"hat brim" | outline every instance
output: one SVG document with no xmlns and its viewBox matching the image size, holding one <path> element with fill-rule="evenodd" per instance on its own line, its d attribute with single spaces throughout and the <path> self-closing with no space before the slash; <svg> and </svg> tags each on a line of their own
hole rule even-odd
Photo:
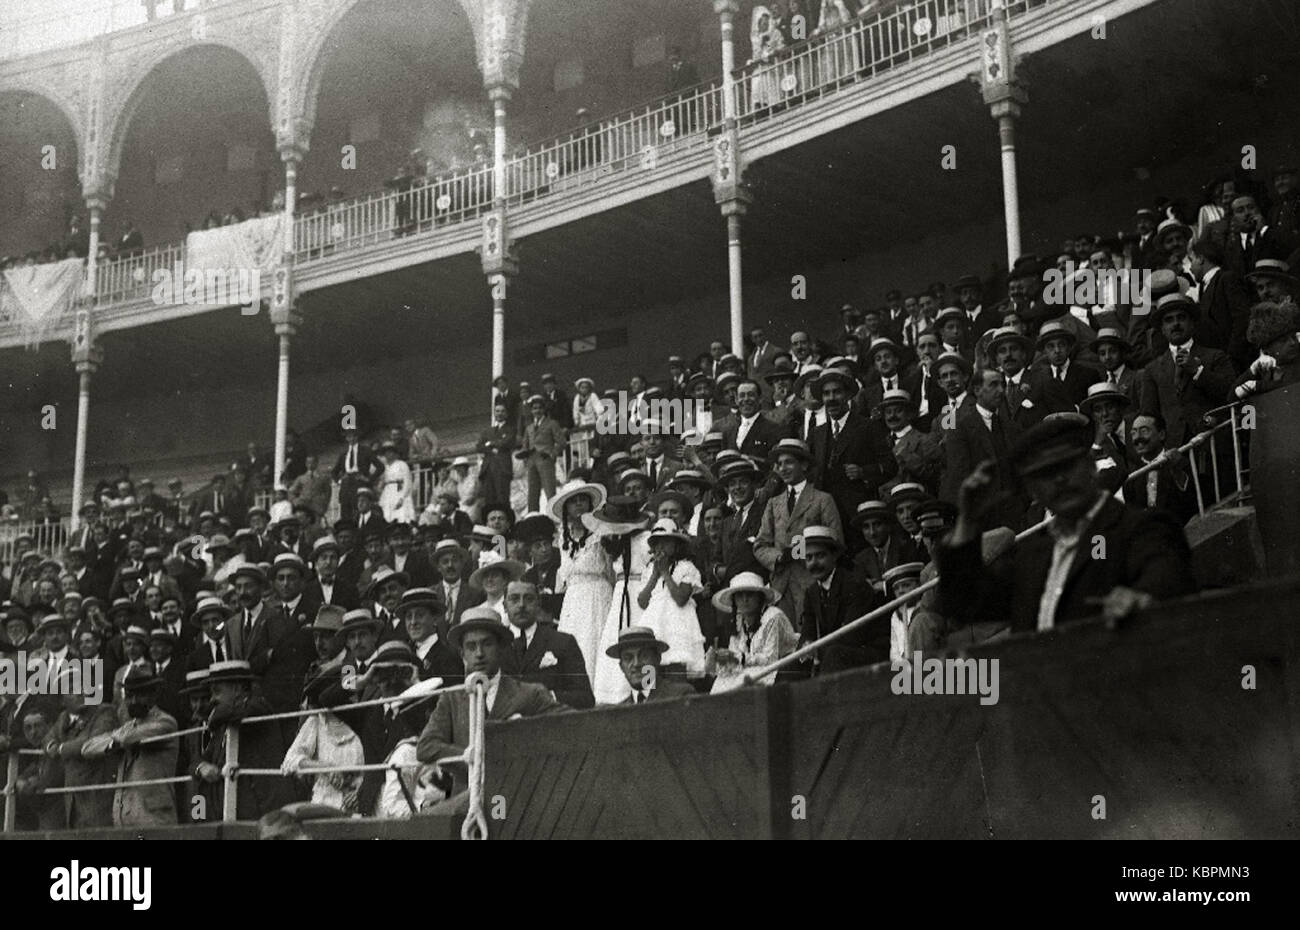
<svg viewBox="0 0 1300 930">
<path fill-rule="evenodd" d="M 601 517 L 594 511 L 583 515 L 582 520 L 584 524 L 590 531 L 606 535 L 624 535 L 641 530 L 647 529 L 650 519 L 649 514 L 637 522 L 629 521 L 616 521 Z"/>
<path fill-rule="evenodd" d="M 1132 402 L 1130 398 L 1121 391 L 1116 390 L 1114 391 L 1100 392 L 1090 397 L 1086 397 L 1079 402 L 1079 406 L 1080 412 L 1087 414 L 1097 402 L 1104 400 L 1112 400 L 1117 402 L 1124 406 L 1131 406 Z"/>
<path fill-rule="evenodd" d="M 505 571 L 509 581 L 518 581 L 522 579 L 527 570 L 526 566 L 516 560 L 506 559 L 501 561 L 494 562 L 481 566 L 471 573 L 469 580 L 471 585 L 481 588 L 481 581 L 485 574 L 495 571 Z"/>
<path fill-rule="evenodd" d="M 727 587 L 715 593 L 712 599 L 713 606 L 719 611 L 729 614 L 733 612 L 732 599 L 734 594 L 747 591 L 762 594 L 764 601 L 764 609 L 774 604 L 778 596 L 774 589 L 768 586 L 759 586 L 743 585 L 741 586 Z"/>
<path fill-rule="evenodd" d="M 502 645 L 508 645 L 513 639 L 513 635 L 505 625 L 488 619 L 476 619 L 461 620 L 463 621 L 451 627 L 447 635 L 448 642 L 457 651 L 461 650 L 465 634 L 473 630 L 482 630 L 493 633 Z"/>
<path fill-rule="evenodd" d="M 367 596 L 375 590 L 377 586 L 394 580 L 398 581 L 407 587 L 410 587 L 410 579 L 408 574 L 403 571 L 396 571 L 385 575 L 381 578 L 374 579 L 367 585 L 366 590 Z"/>
<path fill-rule="evenodd" d="M 603 506 L 608 496 L 608 490 L 602 485 L 590 482 L 584 483 L 557 494 L 550 503 L 549 510 L 556 521 L 563 522 L 565 518 L 564 509 L 568 501 L 580 496 L 588 496 L 595 498 L 590 511 L 594 511 Z"/>
<path fill-rule="evenodd" d="M 640 640 L 633 642 L 616 643 L 605 650 L 605 654 L 609 657 L 617 660 L 621 658 L 621 653 L 624 648 L 634 647 L 638 649 L 646 646 L 650 646 L 657 649 L 661 655 L 670 649 L 669 644 L 657 639 L 652 640 Z"/>
</svg>

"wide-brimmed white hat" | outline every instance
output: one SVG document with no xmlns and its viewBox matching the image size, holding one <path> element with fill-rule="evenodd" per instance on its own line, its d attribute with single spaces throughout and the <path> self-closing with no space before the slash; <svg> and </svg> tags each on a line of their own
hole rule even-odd
<svg viewBox="0 0 1300 930">
<path fill-rule="evenodd" d="M 553 517 L 562 524 L 565 518 L 565 507 L 568 501 L 578 496 L 587 495 L 592 499 L 591 511 L 595 510 L 602 506 L 607 498 L 607 490 L 604 485 L 591 482 L 575 481 L 568 484 L 557 493 L 550 503 L 549 508 Z"/>
<path fill-rule="evenodd" d="M 777 594 L 774 589 L 766 585 L 758 574 L 753 572 L 741 572 L 731 578 L 729 586 L 715 593 L 712 599 L 715 609 L 728 614 L 733 613 L 732 596 L 738 592 L 750 591 L 762 594 L 764 601 L 764 609 L 772 605 L 777 599 Z"/>
</svg>

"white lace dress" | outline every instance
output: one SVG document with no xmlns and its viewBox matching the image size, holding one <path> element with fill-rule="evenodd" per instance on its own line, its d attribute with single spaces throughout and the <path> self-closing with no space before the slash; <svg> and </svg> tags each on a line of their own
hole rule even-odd
<svg viewBox="0 0 1300 930">
<path fill-rule="evenodd" d="M 642 612 L 637 599 L 650 565 L 649 530 L 640 530 L 632 536 L 628 575 L 624 575 L 622 556 L 611 559 L 615 579 L 611 599 L 600 638 L 593 685 L 596 701 L 600 704 L 617 704 L 630 695 L 631 689 L 622 672 L 618 660 L 606 656 L 606 649 L 617 642 L 619 631 L 628 627 L 642 625 Z"/>
<path fill-rule="evenodd" d="M 595 533 L 588 533 L 573 556 L 566 547 L 561 549 L 561 560 L 556 579 L 556 592 L 564 594 L 558 625 L 558 631 L 575 636 L 583 655 L 589 680 L 594 680 L 602 635 L 605 627 L 613 594 L 613 572 L 608 555 Z"/>
</svg>

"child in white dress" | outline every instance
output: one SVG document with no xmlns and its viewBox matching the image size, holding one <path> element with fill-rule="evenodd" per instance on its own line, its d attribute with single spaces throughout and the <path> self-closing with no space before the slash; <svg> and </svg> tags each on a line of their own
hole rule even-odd
<svg viewBox="0 0 1300 930">
<path fill-rule="evenodd" d="M 637 597 L 642 613 L 639 623 L 653 630 L 670 647 L 663 657 L 663 664 L 669 672 L 684 668 L 687 677 L 700 677 L 704 671 L 703 635 L 699 626 L 693 595 L 704 588 L 697 566 L 685 556 L 691 539 L 670 519 L 660 519 L 650 532 L 648 541 L 651 553 L 650 571 Z"/>
</svg>

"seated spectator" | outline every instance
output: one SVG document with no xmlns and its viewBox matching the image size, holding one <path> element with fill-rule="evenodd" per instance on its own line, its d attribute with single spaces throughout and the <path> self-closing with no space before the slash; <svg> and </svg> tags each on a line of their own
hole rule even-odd
<svg viewBox="0 0 1300 930">
<path fill-rule="evenodd" d="M 800 648 L 813 642 L 865 615 L 875 606 L 876 597 L 871 587 L 854 579 L 851 573 L 839 564 L 846 550 L 835 527 L 809 526 L 804 529 L 801 536 L 806 566 L 813 583 L 805 597 L 800 632 Z M 889 654 L 889 623 L 883 617 L 818 650 L 810 656 L 813 675 L 827 674 L 888 660 Z"/>
<path fill-rule="evenodd" d="M 763 668 L 792 653 L 797 647 L 798 637 L 789 619 L 776 605 L 777 594 L 755 573 L 743 572 L 731 578 L 727 586 L 713 595 L 712 605 L 719 614 L 731 619 L 729 639 L 725 648 L 736 660 L 739 669 Z M 719 674 L 710 693 L 718 693 L 739 687 L 743 682 L 743 674 L 727 676 Z M 710 665 L 710 658 L 716 663 L 719 650 L 714 648 L 706 659 L 706 670 Z M 776 681 L 776 676 L 770 675 L 762 679 L 762 684 L 771 685 Z"/>
<path fill-rule="evenodd" d="M 541 609 L 537 586 L 532 581 L 511 581 L 507 589 L 506 604 L 513 640 L 501 658 L 502 670 L 519 680 L 543 685 L 561 703 L 577 709 L 592 708 L 595 702 L 582 651 L 573 636 L 559 632 L 552 625 L 539 622 Z"/>
<path fill-rule="evenodd" d="M 697 693 L 693 687 L 685 682 L 675 681 L 661 669 L 662 657 L 669 649 L 669 645 L 656 637 L 652 629 L 640 626 L 630 626 L 620 631 L 616 642 L 605 650 L 608 656 L 618 661 L 620 669 L 632 693 L 619 702 L 625 704 L 641 704 L 648 701 L 669 700 L 678 697 L 687 697 Z"/>
<path fill-rule="evenodd" d="M 981 523 L 997 491 L 993 462 L 983 462 L 961 483 L 958 522 L 948 539 L 938 547 L 941 598 L 945 617 L 958 625 L 1010 617 L 1012 632 L 1043 631 L 1102 613 L 1118 620 L 1163 599 L 1196 591 L 1187 542 L 1176 520 L 1157 511 L 1134 512 L 1100 489 L 1089 450 L 1093 432 L 1083 415 L 1070 415 L 1043 421 L 1026 432 L 1013 447 L 1010 464 L 1036 501 L 1054 515 L 1047 532 L 1032 535 L 987 568 L 979 551 Z M 1106 558 L 1092 557 L 1102 544 Z"/>
<path fill-rule="evenodd" d="M 1279 304 L 1264 302 L 1252 308 L 1247 338 L 1259 351 L 1259 355 L 1234 385 L 1233 393 L 1236 400 L 1281 388 L 1300 380 L 1300 325 L 1300 312 L 1294 303 Z"/>
<path fill-rule="evenodd" d="M 1159 466 L 1130 480 L 1126 477 L 1124 488 L 1124 502 L 1134 510 L 1155 509 L 1167 512 L 1181 525 L 1185 525 L 1197 512 L 1197 503 L 1187 458 L 1175 448 L 1167 449 L 1165 445 L 1166 425 L 1158 415 L 1139 415 L 1133 419 L 1130 430 L 1132 451 L 1130 461 L 1134 470 L 1159 461 Z"/>
</svg>

